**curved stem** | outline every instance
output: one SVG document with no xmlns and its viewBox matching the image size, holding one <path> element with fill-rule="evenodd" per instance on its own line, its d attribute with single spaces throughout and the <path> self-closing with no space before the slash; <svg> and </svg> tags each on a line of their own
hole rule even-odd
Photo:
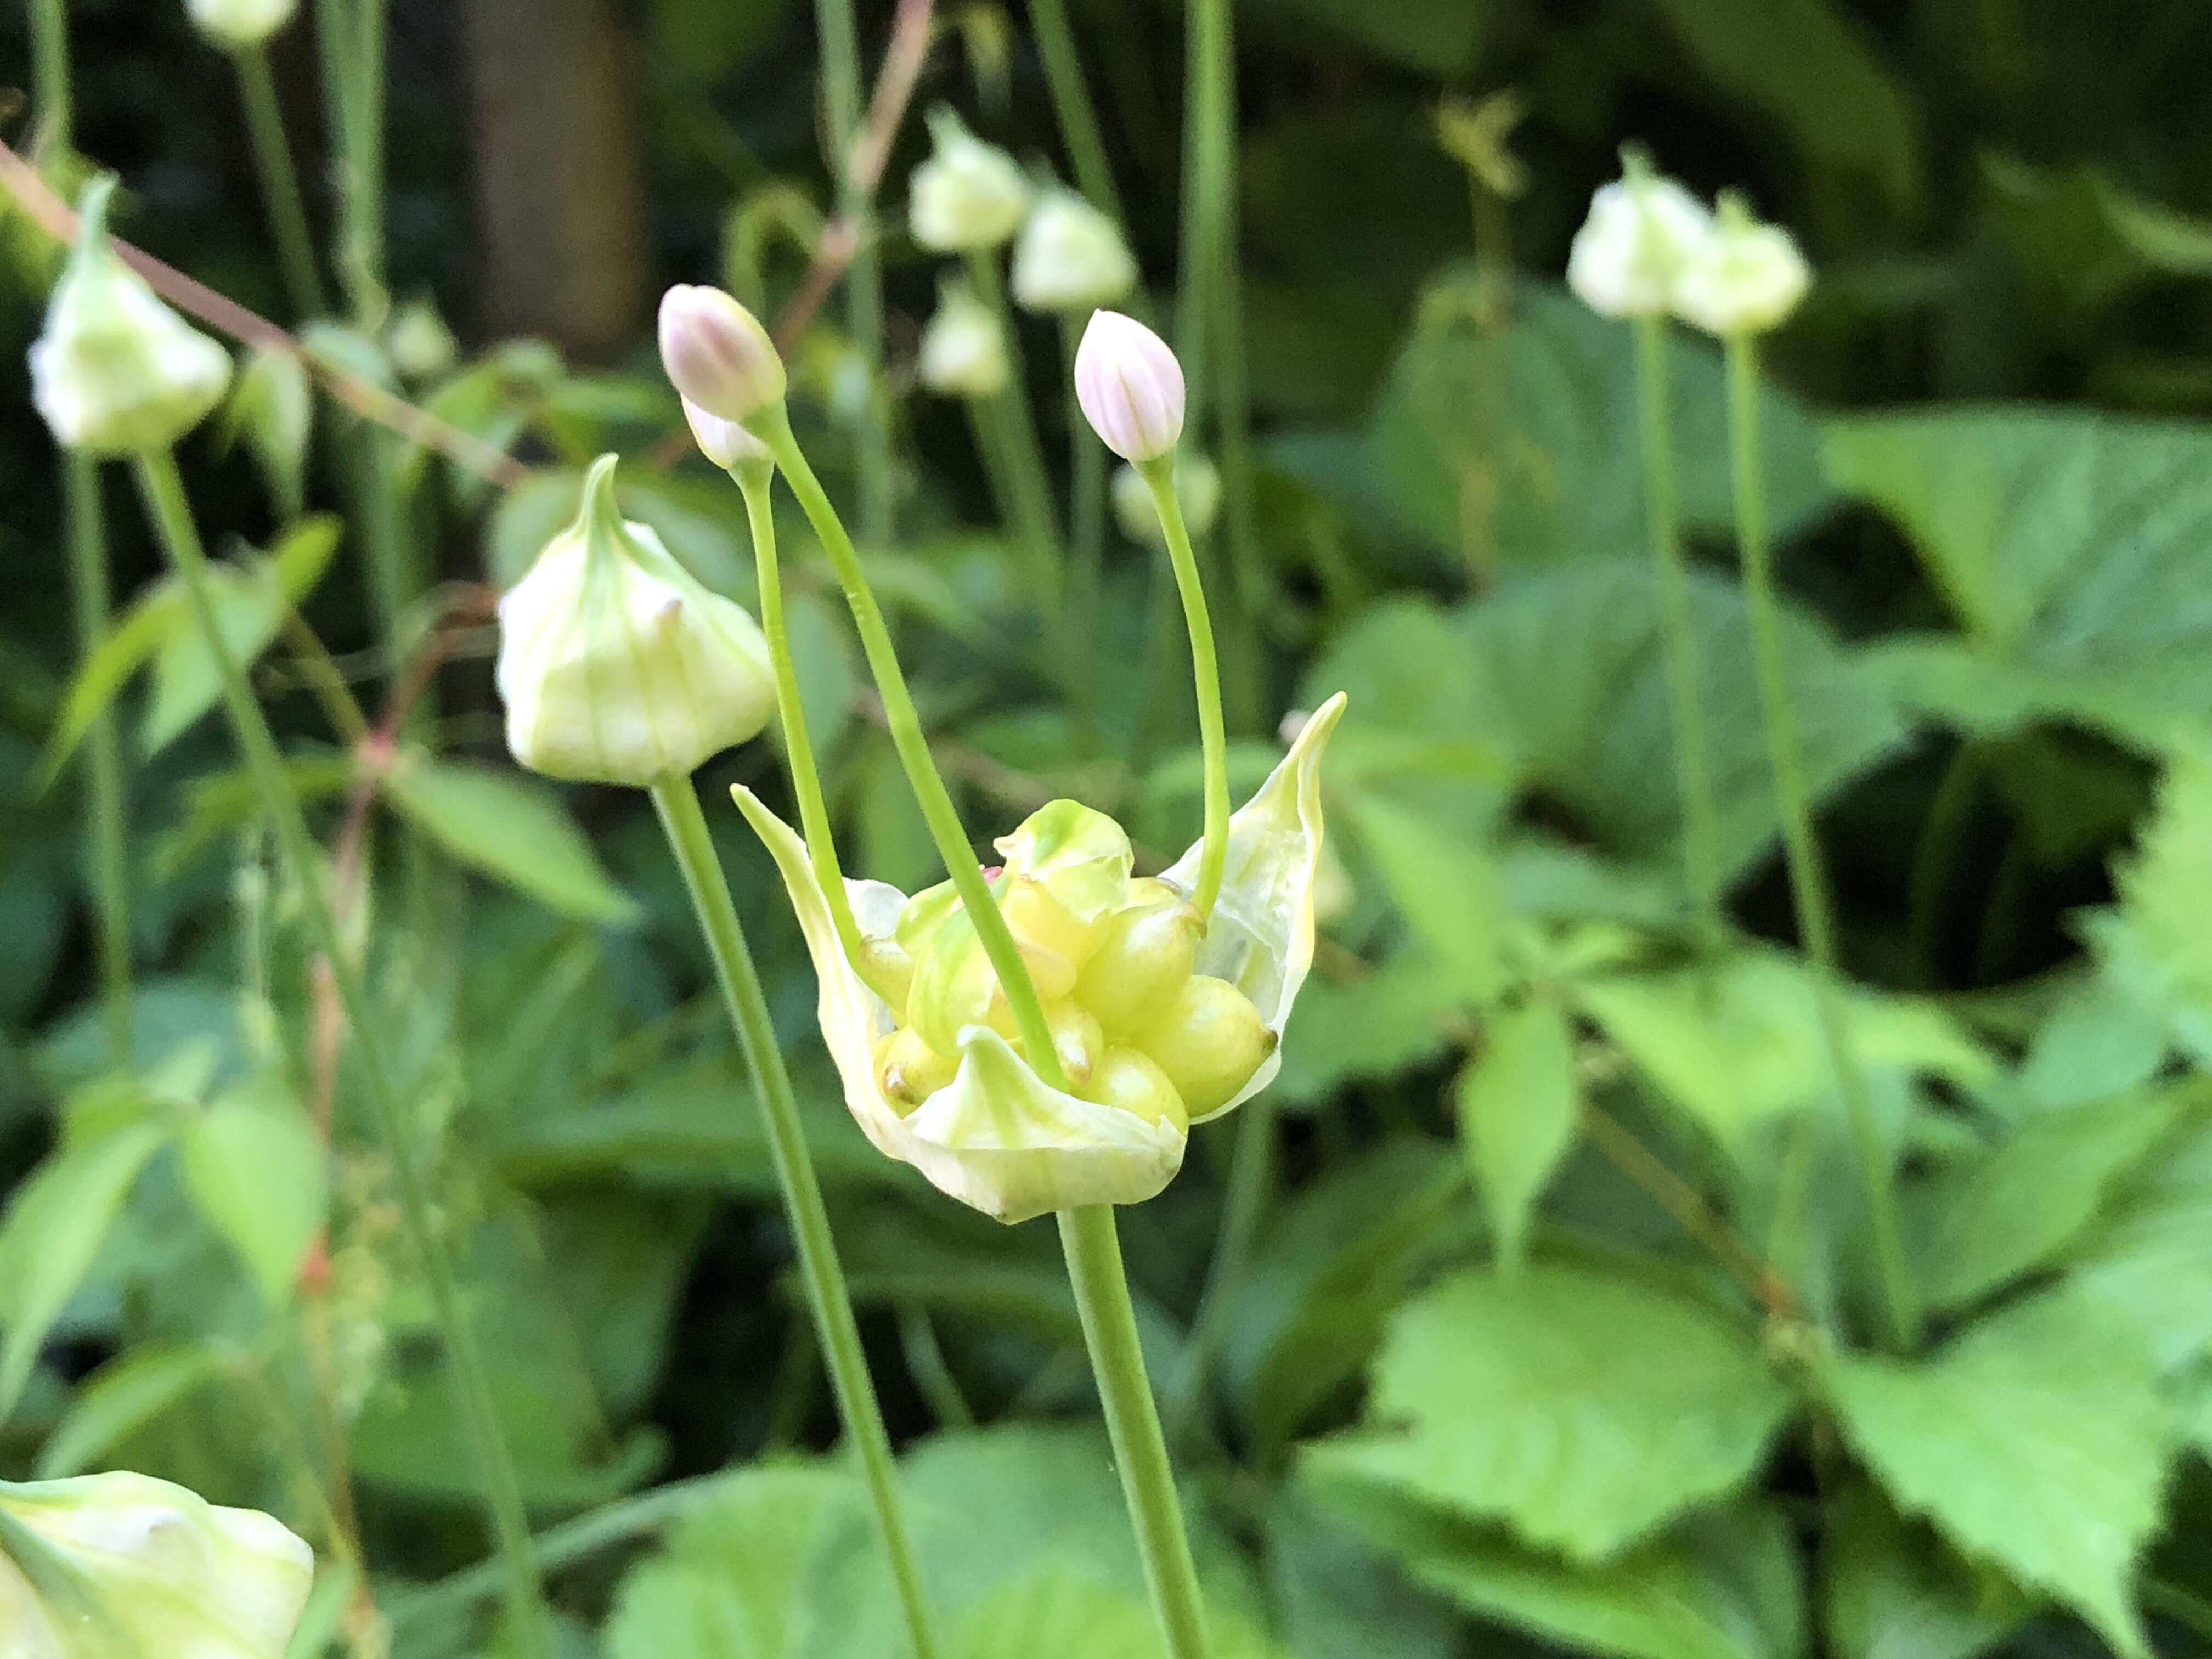
<svg viewBox="0 0 2212 1659">
<path fill-rule="evenodd" d="M 876 994 L 896 1009 L 905 1000 L 883 982 L 851 908 L 807 726 L 785 622 L 769 475 L 757 466 L 729 470 L 744 496 L 754 547 L 762 626 L 768 643 L 787 763 L 809 856 L 848 963 Z"/>
<path fill-rule="evenodd" d="M 1190 642 L 1204 763 L 1204 834 L 1198 878 L 1193 900 L 1202 918 L 1209 920 L 1221 885 L 1225 862 L 1230 811 L 1224 720 L 1216 653 L 1206 598 L 1187 529 L 1173 486 L 1173 455 L 1140 465 L 1139 471 L 1151 491 L 1163 530 L 1181 599 Z"/>
<path fill-rule="evenodd" d="M 1875 1119 L 1873 1103 L 1845 1026 L 1844 994 L 1838 965 L 1832 912 L 1800 757 L 1800 744 L 1773 588 L 1765 513 L 1757 394 L 1756 346 L 1752 337 L 1738 335 L 1727 341 L 1729 408 L 1735 501 L 1747 607 L 1765 735 L 1799 933 L 1812 965 L 1816 1012 L 1844 1107 L 1862 1177 L 1889 1336 L 1899 1348 L 1909 1347 L 1917 1336 L 1917 1315 L 1904 1250 L 1890 1158 Z"/>
<path fill-rule="evenodd" d="M 1058 1213 L 1064 1252 L 1115 1456 L 1135 1530 L 1151 1598 L 1170 1659 L 1203 1659 L 1208 1650 L 1202 1601 L 1170 1460 L 1139 1341 L 1111 1206 L 1100 1204 Z"/>
<path fill-rule="evenodd" d="M 894 1459 L 866 1361 L 847 1286 L 781 1049 L 757 975 L 698 799 L 689 778 L 667 777 L 652 786 L 653 799 L 712 956 L 728 1012 L 761 1105 L 771 1157 L 785 1202 L 809 1299 L 843 1419 L 859 1457 L 915 1659 L 933 1659 L 936 1650 L 916 1563 L 898 1506 Z"/>
<path fill-rule="evenodd" d="M 1031 1067 L 1050 1088 L 1065 1091 L 1067 1085 L 1038 997 L 1015 941 L 991 894 L 956 807 L 934 763 L 884 619 L 848 535 L 798 445 L 781 403 L 756 417 L 752 428 L 770 450 L 830 559 L 853 617 L 884 708 L 884 723 L 938 851 L 1007 999 Z"/>
<path fill-rule="evenodd" d="M 883 356 L 884 299 L 870 190 L 854 166 L 854 151 L 861 134 L 862 94 L 857 28 L 853 0 L 816 0 L 816 17 L 823 92 L 833 154 L 832 167 L 840 214 L 852 228 L 854 241 L 845 278 L 848 331 L 866 367 L 869 394 L 857 447 L 861 527 L 871 545 L 889 541 L 894 527 L 896 478 L 889 434 L 878 395 Z"/>
<path fill-rule="evenodd" d="M 112 710 L 102 708 L 88 730 L 86 754 L 91 819 L 91 871 L 97 918 L 97 961 L 102 994 L 102 1018 L 112 1064 L 122 1068 L 130 1066 L 133 1051 L 133 970 L 130 915 L 130 872 L 123 757 Z M 106 532 L 96 462 L 88 455 L 70 451 L 61 458 L 76 641 L 80 661 L 89 657 L 106 635 L 111 614 Z"/>
<path fill-rule="evenodd" d="M 421 1267 L 446 1350 L 464 1431 L 470 1441 L 505 1572 L 511 1621 L 523 1659 L 544 1659 L 550 1653 L 544 1603 L 530 1555 L 530 1535 L 520 1483 L 501 1431 L 489 1376 L 467 1320 L 454 1268 L 435 1222 L 428 1183 L 417 1161 L 411 1129 L 359 969 L 347 952 L 328 898 L 322 864 L 266 720 L 218 623 L 205 557 L 173 459 L 167 451 L 154 451 L 136 460 L 139 484 L 160 538 L 184 586 L 208 654 L 216 665 L 229 721 L 299 898 L 313 946 L 325 961 L 353 1036 L 360 1076 L 395 1180 L 404 1234 Z"/>
<path fill-rule="evenodd" d="M 1119 222 L 1122 215 L 1093 103 L 1090 96 L 1063 0 L 1029 0 L 1029 15 L 1055 118 L 1080 191 L 1092 205 Z"/>
<path fill-rule="evenodd" d="M 1673 728 L 1674 763 L 1682 818 L 1682 848 L 1685 870 L 1694 905 L 1699 944 L 1709 958 L 1717 958 L 1725 946 L 1726 931 L 1722 907 L 1718 825 L 1708 731 L 1701 708 L 1699 670 L 1679 521 L 1678 495 L 1670 428 L 1671 411 L 1666 321 L 1651 314 L 1634 319 L 1648 530 L 1657 586 Z"/>
<path fill-rule="evenodd" d="M 326 315 L 328 306 L 315 259 L 313 238 L 265 50 L 256 45 L 237 50 L 233 56 L 261 193 L 294 310 L 301 319 Z"/>
</svg>

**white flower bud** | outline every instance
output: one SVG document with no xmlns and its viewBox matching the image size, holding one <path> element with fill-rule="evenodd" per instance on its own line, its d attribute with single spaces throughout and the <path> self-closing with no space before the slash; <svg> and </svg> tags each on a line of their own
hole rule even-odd
<svg viewBox="0 0 2212 1659">
<path fill-rule="evenodd" d="M 108 240 L 105 218 L 113 180 L 104 178 L 90 185 L 83 200 L 77 246 L 52 295 L 42 334 L 28 352 L 34 402 L 60 445 L 102 455 L 121 455 L 167 448 L 198 425 L 222 398 L 232 372 L 229 355 L 216 342 L 190 326 L 117 257 Z"/>
<path fill-rule="evenodd" d="M 1126 460 L 1140 464 L 1171 453 L 1180 437 L 1186 408 L 1185 379 L 1175 354 L 1155 332 L 1133 319 L 1108 309 L 1093 313 L 1077 350 L 1073 374 L 1079 404 L 1090 425 L 1109 448 Z"/>
<path fill-rule="evenodd" d="M 963 252 L 995 248 L 1012 238 L 1029 208 L 1030 185 L 1014 159 L 1002 149 L 975 137 L 950 110 L 939 109 L 928 118 L 935 146 L 932 156 L 915 168 L 909 181 L 908 224 L 916 244 L 935 252 Z"/>
<path fill-rule="evenodd" d="M 702 453 L 716 465 L 726 471 L 744 466 L 773 465 L 772 456 L 765 443 L 739 423 L 714 416 L 686 398 L 682 401 L 685 418 Z"/>
<path fill-rule="evenodd" d="M 1566 276 L 1568 285 L 1590 308 L 1608 318 L 1662 315 L 1672 307 L 1675 284 L 1686 264 L 1713 236 L 1712 216 L 1701 202 L 1673 179 L 1632 173 L 1631 176 L 1601 186 L 1593 197 L 1589 216 L 1572 241 Z"/>
<path fill-rule="evenodd" d="M 1202 455 L 1179 455 L 1174 469 L 1173 487 L 1189 534 L 1195 538 L 1206 534 L 1217 519 L 1222 495 L 1221 477 L 1213 464 Z M 1157 546 L 1164 544 L 1164 537 L 1151 489 L 1144 477 L 1132 465 L 1118 468 L 1112 483 L 1111 503 L 1117 523 L 1129 540 Z"/>
<path fill-rule="evenodd" d="M 743 422 L 783 399 L 787 383 L 785 366 L 767 330 L 753 314 L 726 292 L 711 287 L 678 284 L 666 290 L 659 309 L 658 329 L 660 356 L 668 378 L 684 398 L 723 420 Z"/>
<path fill-rule="evenodd" d="M 186 0 L 188 12 L 194 25 L 214 43 L 228 50 L 261 46 L 290 21 L 296 9 L 297 0 Z"/>
<path fill-rule="evenodd" d="M 1760 334 L 1777 327 L 1793 313 L 1810 287 L 1811 270 L 1792 237 L 1780 227 L 1753 221 L 1739 200 L 1725 198 L 1714 234 L 1685 267 L 1676 283 L 1674 306 L 1678 315 L 1695 326 L 1722 337 Z"/>
<path fill-rule="evenodd" d="M 971 398 L 990 398 L 1006 388 L 1012 376 L 1006 346 L 996 316 L 962 285 L 947 287 L 921 339 L 918 374 L 923 385 L 939 394 Z"/>
<path fill-rule="evenodd" d="M 706 588 L 671 555 L 650 527 L 622 520 L 613 494 L 615 456 L 599 459 L 586 479 L 579 518 L 548 544 L 526 576 L 501 601 L 496 684 L 507 708 L 507 738 L 514 757 L 524 767 L 559 779 L 643 786 L 665 777 L 685 777 L 708 757 L 760 732 L 774 709 L 775 690 L 765 641 L 757 624 L 740 606 Z"/>
<path fill-rule="evenodd" d="M 386 347 L 394 366 L 409 380 L 423 380 L 441 374 L 452 367 L 458 355 L 458 344 L 453 335 L 433 304 L 419 299 L 403 305 L 394 313 L 386 331 Z"/>
<path fill-rule="evenodd" d="M 130 1651 L 201 1659 L 281 1659 L 298 1622 L 313 1577 L 313 1559 L 308 1546 L 271 1517 L 257 1511 L 213 1506 L 183 1487 L 136 1474 L 115 1473 L 21 1485 L 0 1484 L 0 1510 L 13 1536 L 0 1544 L 0 1652 L 14 1659 L 69 1659 L 69 1656 L 109 1651 L 101 1637 Z"/>
<path fill-rule="evenodd" d="M 1027 310 L 1048 313 L 1085 312 L 1121 302 L 1135 289 L 1138 266 L 1113 220 L 1074 193 L 1058 189 L 1046 195 L 1030 213 L 1015 248 L 1011 284 L 1016 302 Z"/>
</svg>

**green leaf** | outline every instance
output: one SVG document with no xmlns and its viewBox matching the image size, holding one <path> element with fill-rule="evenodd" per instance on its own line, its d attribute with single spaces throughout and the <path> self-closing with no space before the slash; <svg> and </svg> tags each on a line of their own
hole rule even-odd
<svg viewBox="0 0 2212 1659">
<path fill-rule="evenodd" d="M 1358 1479 L 1471 1518 L 1506 1521 L 1524 1540 L 1588 1563 L 1617 1555 L 1683 1512 L 1718 1498 L 1750 1477 L 1792 1403 L 1789 1392 L 1765 1370 L 1756 1339 L 1704 1305 L 1659 1286 L 1579 1267 L 1536 1264 L 1516 1274 L 1471 1271 L 1447 1280 L 1401 1310 L 1372 1376 L 1366 1426 L 1309 1447 L 1306 1462 L 1327 1479 Z"/>
<path fill-rule="evenodd" d="M 306 365 L 295 352 L 255 348 L 240 374 L 230 397 L 227 417 L 231 428 L 242 433 L 267 483 L 279 517 L 288 521 L 301 516 L 304 497 L 304 474 L 313 418 L 313 392 Z"/>
<path fill-rule="evenodd" d="M 1463 1017 L 1464 1000 L 1421 952 L 1406 950 L 1351 979 L 1338 980 L 1315 974 L 1302 990 L 1283 1040 L 1283 1068 L 1270 1092 L 1279 1105 L 1304 1107 L 1321 1103 L 1348 1081 L 1382 1077 L 1438 1059 L 1454 1046 L 1453 1027 Z"/>
<path fill-rule="evenodd" d="M 47 1158 L 15 1193 L 0 1226 L 0 1423 L 13 1413 L 47 1334 L 82 1279 L 141 1170 L 167 1140 L 167 1130 L 155 1123 L 137 1121 L 89 1140 L 66 1143 Z"/>
<path fill-rule="evenodd" d="M 1494 866 L 1481 848 L 1413 811 L 1375 798 L 1356 798 L 1351 810 L 1359 841 L 1427 961 L 1462 997 L 1480 1005 L 1494 1000 L 1505 988 L 1498 946 L 1502 908 Z"/>
<path fill-rule="evenodd" d="M 1822 0 L 1657 0 L 1658 6 L 1689 55 L 1723 89 L 1736 95 L 1785 131 L 1808 163 L 1856 175 L 1879 189 L 1894 210 L 1910 210 L 1921 198 L 1923 165 L 1918 122 L 1899 83 L 1849 11 Z"/>
<path fill-rule="evenodd" d="M 1565 1012 L 1547 996 L 1534 995 L 1519 1008 L 1492 1017 L 1485 1043 L 1458 1080 L 1457 1107 L 1462 1148 L 1491 1219 L 1502 1262 L 1512 1267 L 1522 1261 L 1534 1204 L 1574 1143 L 1581 1101 L 1575 1073 L 1572 1036 Z"/>
<path fill-rule="evenodd" d="M 1600 1565 L 1578 1565 L 1518 1547 L 1496 1531 L 1363 1486 L 1343 1486 L 1325 1480 L 1313 1482 L 1316 1498 L 1401 1565 L 1415 1581 L 1485 1616 L 1527 1628 L 1553 1643 L 1628 1659 L 1794 1659 L 1804 1648 L 1799 1570 L 1788 1526 L 1778 1513 L 1749 1503 L 1695 1517 L 1616 1559 Z"/>
<path fill-rule="evenodd" d="M 2113 301 L 2154 275 L 2200 277 L 2212 273 L 2212 224 L 2173 211 L 2123 190 L 2097 167 L 2087 163 L 2061 171 L 2043 171 L 2010 156 L 1984 155 L 1980 159 L 1982 179 L 1993 223 L 2009 242 L 2048 311 L 2081 313 Z"/>
<path fill-rule="evenodd" d="M 2025 1301 L 1969 1328 L 1925 1362 L 1846 1354 L 1826 1369 L 1825 1385 L 1846 1438 L 1901 1510 L 1926 1518 L 1959 1548 L 2069 1606 L 2129 1659 L 2148 1659 L 2148 1650 L 2129 1591 L 2136 1553 L 2155 1528 L 2171 1428 L 2146 1348 L 2129 1324 L 2092 1297 L 2063 1289 Z"/>
<path fill-rule="evenodd" d="M 1271 0 L 1254 9 L 1259 19 L 1283 13 L 1318 25 L 1370 56 L 1424 75 L 1449 81 L 1468 73 L 1479 52 L 1490 14 L 1462 0 L 1398 0 L 1388 6 L 1364 5 L 1358 0 Z"/>
<path fill-rule="evenodd" d="M 185 594 L 172 579 L 164 579 L 143 592 L 76 669 L 35 774 L 37 788 L 48 788 L 92 725 L 143 665 L 191 622 Z"/>
<path fill-rule="evenodd" d="M 1031 1659 L 1046 1653 L 1056 1659 L 1155 1659 L 1161 1650 L 1160 1628 L 1146 1598 L 1132 1590 L 1107 1585 L 1060 1562 L 1010 1577 L 985 1592 L 959 1617 L 949 1646 L 952 1659 Z M 1209 1607 L 1207 1652 L 1219 1659 L 1266 1659 L 1279 1652 L 1254 1626 L 1243 1620 Z"/>
<path fill-rule="evenodd" d="M 1449 1605 L 1412 1584 L 1389 1558 L 1351 1530 L 1322 1514 L 1306 1493 L 1293 1486 L 1271 1498 L 1267 1518 L 1268 1562 L 1288 1644 L 1298 1659 L 1450 1659 L 1460 1651 L 1457 1619 Z"/>
<path fill-rule="evenodd" d="M 1875 1487 L 1855 1483 L 1825 1510 L 1823 1626 L 1836 1659 L 1972 1659 L 2005 1639 L 2033 1611 L 2024 1596 L 1993 1573 L 1978 1573 L 1921 1527 L 1904 1522 Z"/>
<path fill-rule="evenodd" d="M 2175 1371 L 2212 1349 L 2212 1121 L 2198 1120 L 2161 1146 L 2113 1188 L 2099 1218 L 2068 1253 L 2069 1282 L 2134 1326 L 2162 1373 Z"/>
<path fill-rule="evenodd" d="M 1931 1308 L 1946 1310 L 1973 1301 L 2055 1256 L 2092 1221 L 2113 1183 L 2172 1127 L 2190 1097 L 2179 1089 L 2122 1097 L 2030 1118 L 1984 1159 L 1942 1172 L 1917 1196 L 1927 1218 L 1915 1276 Z"/>
<path fill-rule="evenodd" d="M 2212 1063 L 2212 938 L 2200 924 L 2212 905 L 2212 751 L 2194 744 L 2176 756 L 2161 781 L 2155 815 L 2140 835 L 2133 854 L 2117 862 L 2112 875 L 2120 902 L 2118 914 L 2094 919 L 2088 934 L 2111 974 L 2135 996 L 2166 1011 L 2172 1035 L 2202 1064 Z"/>
<path fill-rule="evenodd" d="M 93 1468 L 139 1431 L 186 1401 L 209 1382 L 227 1375 L 235 1361 L 228 1350 L 208 1341 L 155 1341 L 138 1346 L 104 1364 L 80 1386 L 68 1413 L 42 1448 L 35 1477 L 41 1480 L 67 1478 Z"/>
<path fill-rule="evenodd" d="M 619 926 L 635 919 L 637 907 L 611 879 L 586 837 L 553 792 L 510 772 L 473 762 L 446 760 L 411 752 L 394 764 L 383 777 L 384 795 L 392 806 L 463 861 L 566 915 L 587 923 Z"/>
<path fill-rule="evenodd" d="M 179 1152 L 187 1188 L 206 1220 L 228 1240 L 247 1266 L 270 1308 L 289 1305 L 302 1257 L 325 1223 L 328 1201 L 327 1152 L 301 1103 L 277 1082 L 264 1078 L 217 1097 L 179 1133 Z"/>
</svg>

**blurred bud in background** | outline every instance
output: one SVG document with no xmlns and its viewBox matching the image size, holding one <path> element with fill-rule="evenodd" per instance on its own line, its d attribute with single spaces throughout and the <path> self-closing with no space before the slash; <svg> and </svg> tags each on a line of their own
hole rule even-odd
<svg viewBox="0 0 2212 1659">
<path fill-rule="evenodd" d="M 298 0 L 186 0 L 187 9 L 193 24 L 215 44 L 230 50 L 258 46 L 284 27 L 293 19 Z"/>
<path fill-rule="evenodd" d="M 397 307 L 386 329 L 386 344 L 394 366 L 404 377 L 415 381 L 428 380 L 452 368 L 458 356 L 458 343 L 434 305 L 427 300 L 418 299 Z"/>
<path fill-rule="evenodd" d="M 1722 337 L 1759 334 L 1777 327 L 1794 312 L 1810 287 L 1812 272 L 1793 238 L 1780 227 L 1755 221 L 1740 197 L 1730 191 L 1723 196 L 1715 230 L 1684 268 L 1675 289 L 1674 309 L 1684 320 Z"/>
<path fill-rule="evenodd" d="M 1637 152 L 1625 153 L 1626 176 L 1601 187 L 1593 197 L 1589 216 L 1572 241 L 1566 278 L 1573 292 L 1599 314 L 1617 318 L 1663 314 L 1673 307 L 1676 285 L 1686 266 L 1712 238 L 1712 216 L 1702 203 L 1675 181 L 1653 173 Z"/>
<path fill-rule="evenodd" d="M 933 252 L 964 252 L 995 248 L 1012 240 L 1028 210 L 1031 194 L 1029 181 L 1012 155 L 1001 149 L 975 137 L 951 110 L 940 106 L 928 117 L 935 147 L 932 156 L 915 168 L 909 181 L 908 224 L 915 243 Z"/>
<path fill-rule="evenodd" d="M 943 395 L 972 398 L 991 397 L 1004 390 L 1012 378 L 1008 354 L 997 318 L 963 284 L 948 284 L 941 294 L 939 307 L 925 329 L 920 343 L 919 375 L 924 386 Z"/>
<path fill-rule="evenodd" d="M 1223 490 L 1218 469 L 1206 457 L 1192 454 L 1177 457 L 1172 484 L 1188 532 L 1194 538 L 1206 534 L 1216 521 Z M 1152 493 L 1143 476 L 1131 465 L 1116 471 L 1112 485 L 1112 505 L 1117 524 L 1129 540 L 1152 546 L 1164 545 L 1165 538 Z"/>
<path fill-rule="evenodd" d="M 1134 289 L 1139 271 L 1114 221 L 1074 192 L 1054 188 L 1039 201 L 1024 223 L 1013 257 L 1012 286 L 1016 302 L 1029 311 L 1045 313 L 1086 312 L 1121 303 Z"/>
</svg>

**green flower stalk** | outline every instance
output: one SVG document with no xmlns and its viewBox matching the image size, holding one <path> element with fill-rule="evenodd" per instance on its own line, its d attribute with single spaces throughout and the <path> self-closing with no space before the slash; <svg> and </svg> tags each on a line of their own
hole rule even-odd
<svg viewBox="0 0 2212 1659">
<path fill-rule="evenodd" d="M 937 1650 L 913 1552 L 897 1504 L 893 1455 L 866 1365 L 843 1273 L 760 981 L 690 775 L 707 758 L 761 732 L 782 695 L 787 727 L 804 728 L 784 640 L 779 593 L 771 598 L 774 550 L 766 552 L 763 589 L 774 646 L 739 605 L 706 589 L 669 555 L 649 527 L 622 519 L 614 495 L 615 457 L 602 457 L 587 475 L 579 515 L 501 602 L 498 684 L 507 706 L 510 746 L 520 764 L 558 777 L 646 787 L 684 880 L 760 1104 L 813 1316 L 843 1418 L 859 1459 L 916 1659 L 933 1659 Z M 756 464 L 744 429 L 693 404 L 686 411 L 704 446 L 732 467 Z M 703 362 L 726 368 L 731 360 L 703 347 Z"/>
</svg>

